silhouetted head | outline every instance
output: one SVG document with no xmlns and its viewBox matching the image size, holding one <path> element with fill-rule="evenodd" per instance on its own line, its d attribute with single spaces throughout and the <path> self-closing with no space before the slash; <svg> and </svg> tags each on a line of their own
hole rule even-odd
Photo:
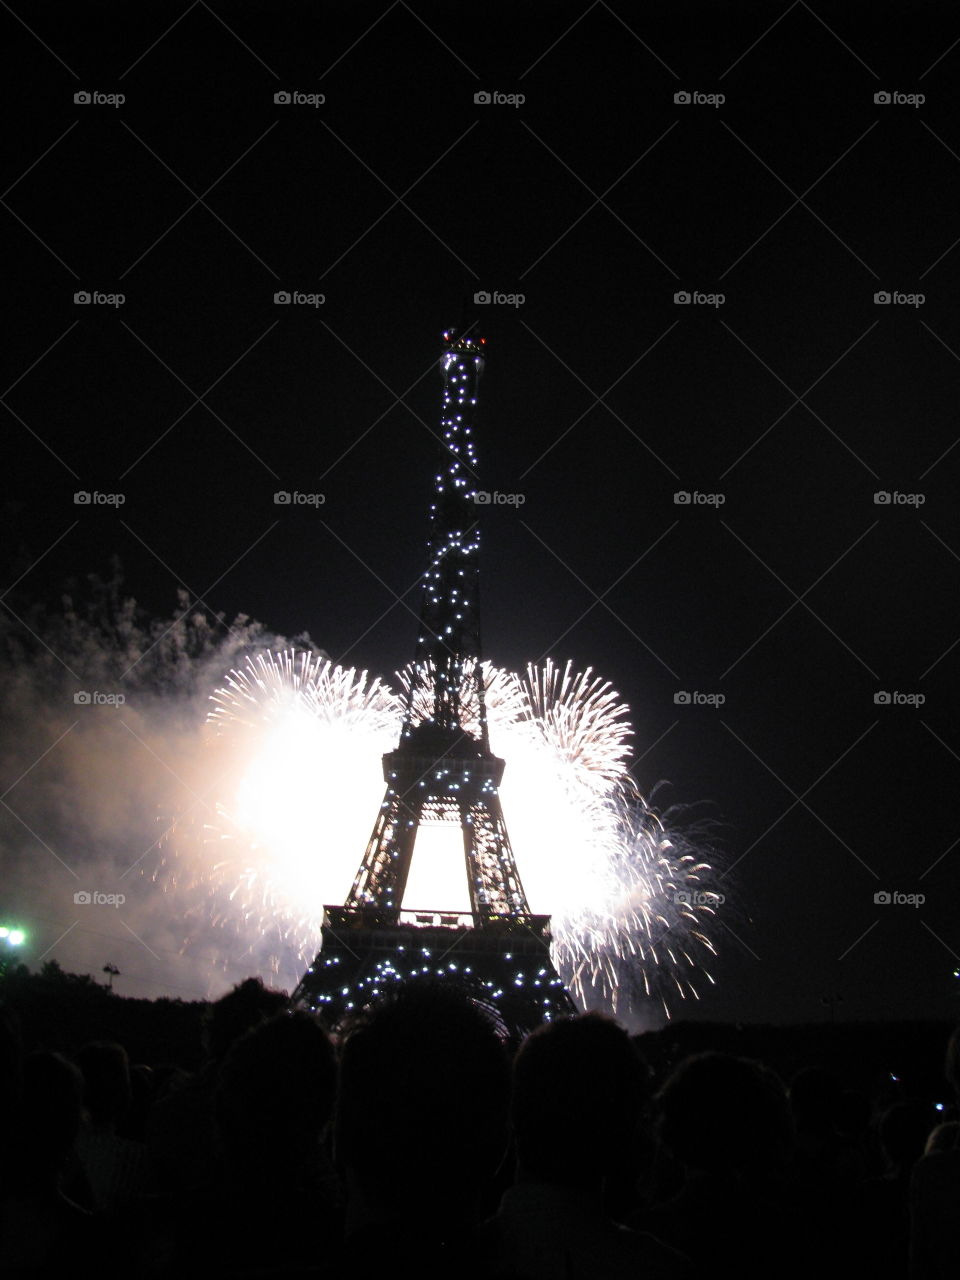
<svg viewBox="0 0 960 1280">
<path fill-rule="evenodd" d="M 380 1218 L 402 1216 L 412 1219 L 471 1217 L 482 1184 L 495 1172 L 505 1150 L 509 1089 L 509 1068 L 504 1049 L 490 1016 L 466 995 L 447 985 L 413 981 L 377 1001 L 351 1029 L 342 1048 L 340 1089 L 335 1126 L 335 1153 L 354 1198 L 361 1198 L 366 1211 Z"/>
<path fill-rule="evenodd" d="M 207 1009 L 204 1026 L 204 1040 L 209 1058 L 219 1063 L 231 1046 L 243 1033 L 284 1009 L 288 998 L 282 993 L 265 988 L 259 977 L 245 979 Z"/>
<path fill-rule="evenodd" d="M 932 1128 L 935 1114 L 929 1103 L 916 1101 L 898 1103 L 887 1109 L 881 1117 L 878 1127 L 880 1142 L 885 1156 L 893 1172 L 898 1174 L 908 1170 L 923 1155 L 925 1144 Z"/>
<path fill-rule="evenodd" d="M 22 1047 L 19 1020 L 13 1010 L 7 1005 L 0 1003 L 0 1133 L 10 1134 L 15 1132 L 21 1105 L 22 1083 Z M 0 1196 L 8 1185 L 15 1185 L 16 1177 L 11 1160 L 0 1162 Z"/>
<path fill-rule="evenodd" d="M 671 1150 L 691 1171 L 758 1173 L 780 1170 L 790 1155 L 792 1128 L 786 1094 L 780 1081 L 769 1069 L 755 1062 L 714 1051 L 692 1056 L 676 1068 L 660 1091 L 661 1135 Z"/>
<path fill-rule="evenodd" d="M 953 1121 L 949 1121 L 937 1125 L 929 1135 L 924 1146 L 924 1154 L 928 1155 L 943 1151 L 955 1151 L 960 1150 L 960 1123 Z"/>
<path fill-rule="evenodd" d="M 258 1025 L 235 1042 L 221 1065 L 216 1096 L 216 1118 L 227 1158 L 246 1166 L 262 1163 L 269 1174 L 285 1161 L 315 1155 L 324 1129 L 333 1111 L 337 1077 L 336 1056 L 329 1037 L 312 1014 L 298 1010 L 282 1013 Z"/>
<path fill-rule="evenodd" d="M 58 1053 L 35 1052 L 28 1055 L 24 1062 L 18 1157 L 22 1162 L 23 1184 L 35 1188 L 42 1185 L 55 1186 L 62 1166 L 75 1141 L 81 1118 L 83 1082 L 79 1070 Z"/>
<path fill-rule="evenodd" d="M 960 1025 L 958 1025 L 952 1033 L 948 1042 L 945 1065 L 945 1078 L 952 1088 L 956 1099 L 960 1104 Z"/>
<path fill-rule="evenodd" d="M 125 1049 L 119 1044 L 106 1042 L 93 1042 L 83 1047 L 77 1055 L 77 1063 L 84 1079 L 84 1105 L 92 1121 L 97 1125 L 116 1123 L 127 1113 L 131 1098 L 131 1088 L 128 1058 Z"/>
<path fill-rule="evenodd" d="M 596 1012 L 546 1023 L 527 1037 L 516 1056 L 513 1074 L 513 1123 L 521 1178 L 570 1186 L 594 1186 L 618 1164 L 618 1155 L 633 1140 L 644 1100 L 645 1069 L 626 1032 L 613 1020 Z"/>
<path fill-rule="evenodd" d="M 6 1098 L 12 1094 L 19 1097 L 21 1081 L 22 1043 L 19 1019 L 15 1011 L 7 1004 L 0 1003 L 0 1085 Z"/>
<path fill-rule="evenodd" d="M 853 1089 L 841 1089 L 837 1099 L 836 1124 L 839 1133 L 848 1139 L 857 1142 L 863 1139 L 870 1127 L 872 1113 L 872 1109 L 869 1097 L 863 1092 Z"/>
<path fill-rule="evenodd" d="M 807 1067 L 798 1072 L 791 1082 L 789 1093 L 790 1106 L 798 1128 L 807 1131 L 835 1131 L 841 1104 L 842 1087 L 839 1080 L 832 1072 L 820 1067 Z"/>
<path fill-rule="evenodd" d="M 144 1141 L 146 1122 L 157 1096 L 158 1075 L 148 1064 L 131 1064 L 130 1074 L 131 1100 L 129 1114 L 125 1122 L 125 1126 L 128 1131 L 127 1135 Z"/>
</svg>

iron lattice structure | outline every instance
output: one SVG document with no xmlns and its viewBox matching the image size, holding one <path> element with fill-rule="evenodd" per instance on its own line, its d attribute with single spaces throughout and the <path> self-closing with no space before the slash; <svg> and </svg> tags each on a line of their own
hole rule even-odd
<svg viewBox="0 0 960 1280">
<path fill-rule="evenodd" d="M 293 996 L 323 1010 L 333 1023 L 393 982 L 425 975 L 458 981 L 498 1002 L 508 1025 L 519 1030 L 575 1009 L 549 958 L 549 917 L 531 914 L 508 836 L 498 792 L 505 765 L 489 748 L 482 667 L 479 600 L 479 516 L 484 500 L 478 488 L 474 436 L 485 340 L 447 332 L 440 366 L 443 379 L 440 456 L 431 511 L 428 566 L 424 577 L 420 627 L 398 748 L 382 757 L 386 794 L 346 904 L 326 907 L 320 953 Z M 423 822 L 456 822 L 460 824 L 471 911 L 401 911 L 418 831 Z"/>
</svg>

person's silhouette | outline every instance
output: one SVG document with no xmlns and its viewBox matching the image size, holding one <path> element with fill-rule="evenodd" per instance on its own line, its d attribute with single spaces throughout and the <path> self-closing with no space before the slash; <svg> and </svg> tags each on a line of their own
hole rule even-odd
<svg viewBox="0 0 960 1280">
<path fill-rule="evenodd" d="M 716 1269 L 750 1280 L 769 1277 L 772 1258 L 776 1258 L 777 1276 L 803 1275 L 801 1222 L 786 1178 L 792 1153 L 792 1130 L 785 1090 L 773 1073 L 758 1063 L 717 1052 L 704 1052 L 687 1059 L 674 1070 L 658 1095 L 661 1140 L 687 1171 L 685 1184 L 675 1197 L 638 1215 L 635 1220 L 675 1247 L 685 1249 L 698 1267 Z"/>
<path fill-rule="evenodd" d="M 448 985 L 411 981 L 375 1003 L 346 1036 L 341 1055 L 341 1078 L 335 1125 L 335 1157 L 345 1183 L 348 1200 L 345 1267 L 353 1274 L 381 1276 L 395 1269 L 403 1256 L 416 1257 L 416 1275 L 470 1273 L 476 1254 L 469 1242 L 480 1213 L 481 1194 L 503 1158 L 506 1143 L 510 1069 L 494 1021 L 476 1002 Z"/>
<path fill-rule="evenodd" d="M 6 1274 L 68 1275 L 95 1271 L 93 1217 L 64 1194 L 62 1185 L 81 1119 L 83 1081 L 77 1068 L 57 1053 L 35 1052 L 24 1059 L 19 1114 L 12 1133 L 5 1134 L 6 1159 L 16 1159 L 16 1176 L 9 1179 L 0 1208 L 0 1263 Z"/>
<path fill-rule="evenodd" d="M 514 1061 L 512 1115 L 517 1161 L 517 1183 L 505 1192 L 498 1213 L 485 1225 L 484 1234 L 494 1274 L 513 1277 L 581 1277 L 585 1280 L 626 1277 L 675 1277 L 688 1274 L 689 1261 L 648 1234 L 616 1224 L 603 1212 L 604 1181 L 615 1172 L 619 1175 L 634 1152 L 644 1097 L 645 1071 L 624 1029 L 597 1012 L 544 1024 L 524 1041 Z"/>
</svg>

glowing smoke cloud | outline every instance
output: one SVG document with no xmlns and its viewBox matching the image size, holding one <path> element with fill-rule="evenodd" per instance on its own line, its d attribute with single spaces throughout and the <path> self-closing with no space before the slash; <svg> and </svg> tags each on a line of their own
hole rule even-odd
<svg viewBox="0 0 960 1280">
<path fill-rule="evenodd" d="M 228 621 L 193 605 L 184 591 L 169 617 L 149 615 L 123 592 L 119 571 L 106 581 L 92 575 L 76 596 L 64 596 L 57 606 L 11 598 L 16 612 L 0 610 L 0 772 L 4 801 L 0 808 L 0 893 L 5 917 L 27 927 L 28 938 L 18 955 L 32 969 L 51 961 L 102 982 L 105 962 L 121 969 L 114 986 L 122 995 L 207 998 L 258 970 L 227 947 L 224 931 L 196 911 L 196 894 L 179 891 L 167 873 L 155 883 L 159 842 L 176 814 L 183 833 L 216 819 L 217 773 L 202 734 L 211 690 L 250 653 L 312 647 L 309 637 L 286 638 L 241 614 Z M 123 895 L 123 906 L 99 905 L 90 894 Z"/>
<path fill-rule="evenodd" d="M 552 915 L 555 963 L 580 1003 L 603 1004 L 623 1014 L 656 997 L 669 1015 L 668 1000 L 696 995 L 695 978 L 709 978 L 701 962 L 714 951 L 705 928 L 717 904 L 709 893 L 710 867 L 680 830 L 670 832 L 637 793 L 628 769 L 630 712 L 607 682 L 549 662 L 521 676 L 483 664 L 490 746 L 508 762 L 500 792 L 522 881 L 533 912 Z M 182 830 L 175 841 L 179 868 L 205 887 L 212 917 L 248 940 L 251 955 L 267 951 L 273 968 L 290 965 L 280 953 L 293 949 L 300 964 L 316 954 L 323 904 L 343 902 L 358 865 L 384 790 L 379 757 L 396 745 L 411 670 L 400 672 L 400 694 L 363 672 L 341 668 L 320 657 L 290 650 L 249 657 L 214 694 L 208 725 L 223 782 L 217 805 L 218 823 L 206 825 L 201 844 Z M 462 856 L 454 856 L 460 829 L 449 830 L 446 858 L 429 849 L 436 833 L 425 827 L 418 836 L 405 906 L 462 909 L 468 900 Z M 464 686 L 464 727 L 475 730 L 478 707 Z M 430 880 L 415 879 L 418 867 L 427 866 Z"/>
</svg>

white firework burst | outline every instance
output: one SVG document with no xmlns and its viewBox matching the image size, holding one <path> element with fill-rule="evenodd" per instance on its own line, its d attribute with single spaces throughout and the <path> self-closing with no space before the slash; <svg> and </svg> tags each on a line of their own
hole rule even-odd
<svg viewBox="0 0 960 1280">
<path fill-rule="evenodd" d="M 270 967 L 275 967 L 277 943 L 304 954 L 319 936 L 323 906 L 346 896 L 382 790 L 380 755 L 395 745 L 402 707 L 389 687 L 365 672 L 338 666 L 320 655 L 288 650 L 248 657 L 242 669 L 230 672 L 223 686 L 214 692 L 208 722 L 222 782 L 216 799 L 216 821 L 204 826 L 202 858 L 190 858 L 194 882 L 206 888 L 213 922 L 236 926 L 251 938 L 254 954 L 268 947 Z"/>
<path fill-rule="evenodd" d="M 541 668 L 529 664 L 521 687 L 527 703 L 526 718 L 534 724 L 560 760 L 586 785 L 602 795 L 622 783 L 626 777 L 631 733 L 629 709 L 609 683 L 594 675 L 591 668 L 575 674 L 569 661 L 563 670 L 549 658 Z"/>
<path fill-rule="evenodd" d="M 623 1014 L 656 998 L 670 1014 L 668 1000 L 695 994 L 703 958 L 714 951 L 706 928 L 717 903 L 709 896 L 710 866 L 698 854 L 696 834 L 672 829 L 640 799 L 629 772 L 630 710 L 609 683 L 592 673 L 549 662 L 520 674 L 481 664 L 491 748 L 508 762 L 500 793 L 518 867 L 532 912 L 552 916 L 554 960 L 561 975 L 582 1004 L 601 1005 Z M 209 724 L 221 777 L 214 822 L 206 826 L 202 845 L 180 838 L 178 856 L 207 891 L 207 919 L 234 927 L 254 953 L 275 969 L 278 948 L 288 951 L 287 970 L 316 954 L 324 905 L 345 900 L 384 791 L 379 757 L 395 747 L 411 688 L 415 721 L 431 714 L 429 694 L 410 666 L 398 674 L 399 694 L 365 672 L 340 667 L 321 656 L 291 649 L 249 657 L 213 694 Z M 423 864 L 461 877 L 463 903 L 449 901 L 447 880 L 414 880 L 423 832 L 419 833 L 407 895 L 424 893 L 412 906 L 461 909 L 467 902 L 461 845 L 456 837 L 448 855 L 432 861 L 424 837 Z M 462 692 L 465 730 L 477 733 L 479 712 L 475 677 L 467 671 Z"/>
<path fill-rule="evenodd" d="M 669 1018 L 671 1001 L 699 998 L 696 983 L 715 981 L 704 965 L 716 954 L 708 930 L 723 897 L 713 889 L 714 868 L 702 855 L 707 833 L 693 827 L 668 826 L 630 785 L 619 788 L 610 799 L 604 819 L 604 838 L 595 854 L 603 872 L 597 877 L 598 893 L 579 910 L 563 916 L 556 922 L 558 969 L 584 1004 L 601 1000 L 615 1012 L 634 1010 L 647 1001 L 656 1000 Z"/>
</svg>

